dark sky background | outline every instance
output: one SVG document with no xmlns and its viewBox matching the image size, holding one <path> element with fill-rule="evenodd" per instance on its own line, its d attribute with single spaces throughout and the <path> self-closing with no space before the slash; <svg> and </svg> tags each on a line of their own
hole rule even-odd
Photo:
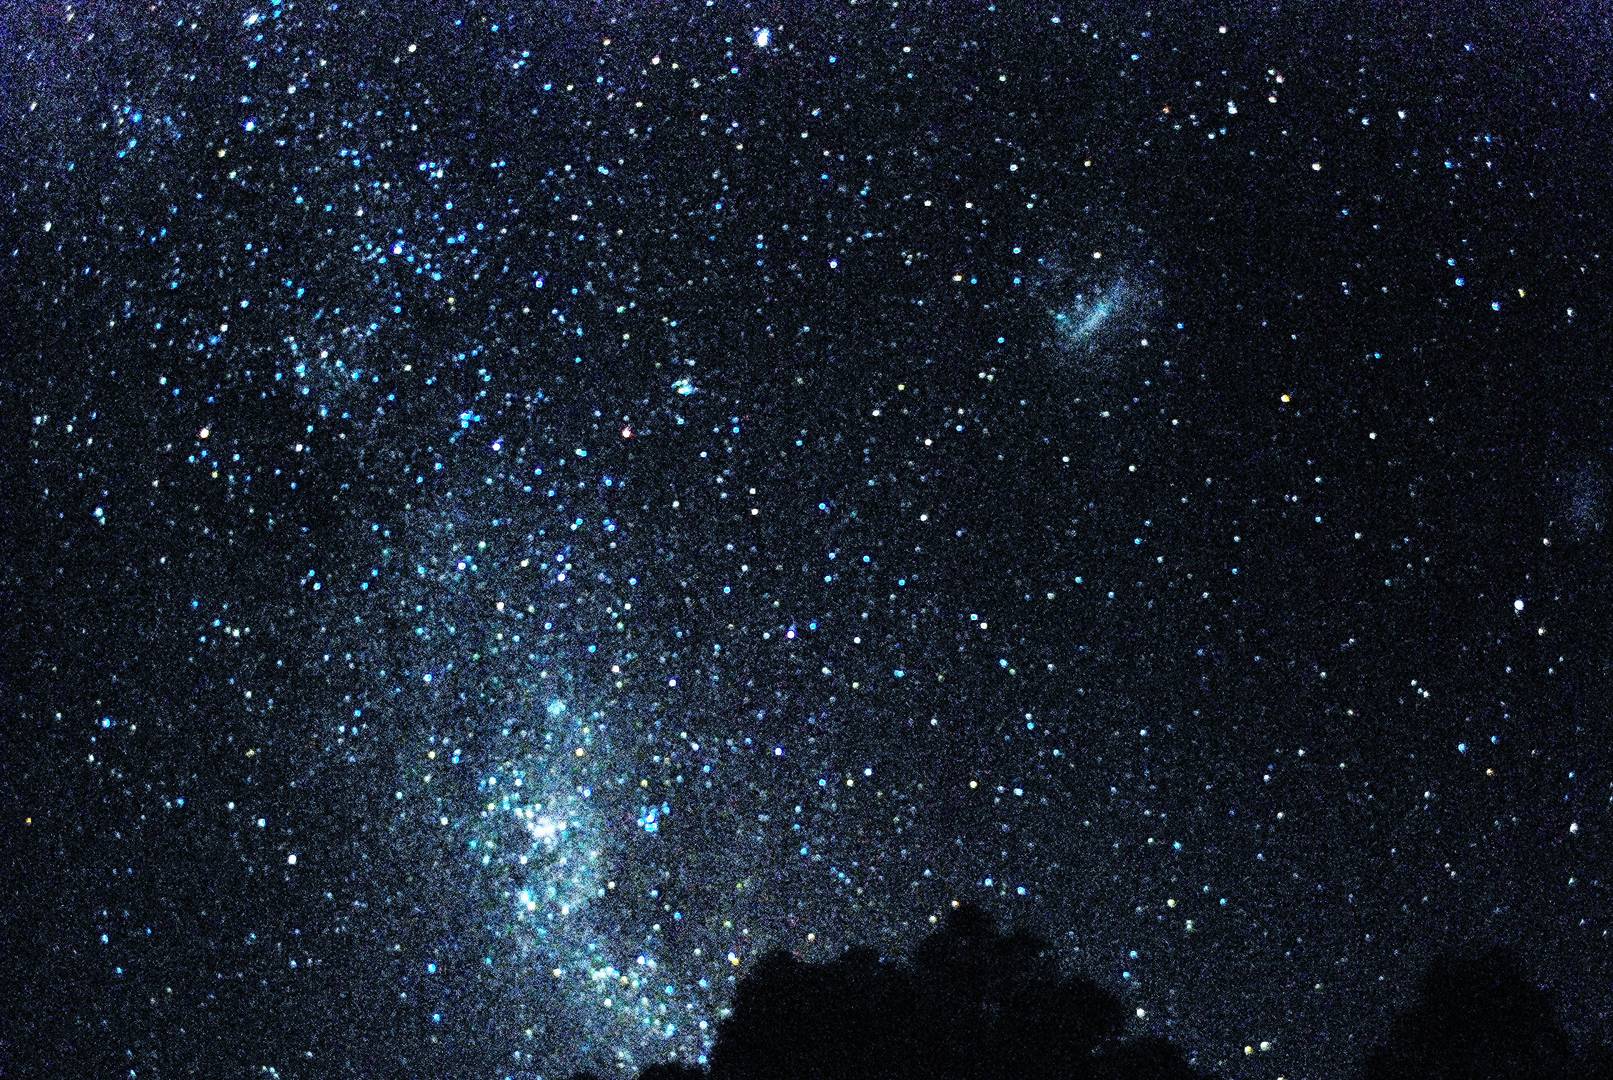
<svg viewBox="0 0 1613 1080">
<path fill-rule="evenodd" d="M 701 1055 L 746 965 L 773 946 L 821 959 L 855 943 L 902 952 L 958 900 L 1036 928 L 1157 1032 L 1231 1078 L 1332 1078 L 1355 1062 L 1438 947 L 1497 938 L 1520 945 L 1580 1036 L 1603 1030 L 1612 1004 L 1609 496 L 1613 475 L 1608 24 L 1593 5 L 1166 6 L 875 2 L 5 2 L 0 8 L 6 451 L 6 928 L 26 995 L 0 1039 L 0 1070 L 22 1075 L 543 1077 Z"/>
</svg>

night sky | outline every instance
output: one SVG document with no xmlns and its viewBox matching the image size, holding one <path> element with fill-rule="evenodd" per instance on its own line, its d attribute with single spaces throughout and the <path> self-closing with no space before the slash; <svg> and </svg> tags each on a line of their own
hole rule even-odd
<svg viewBox="0 0 1613 1080">
<path fill-rule="evenodd" d="M 1613 597 L 1609 521 L 1613 479 L 1613 148 L 1608 25 L 1594 5 L 1183 5 L 643 0 L 636 2 L 5 1 L 0 7 L 4 459 L 5 929 L 24 992 L 0 1039 L 6 1075 L 546 1078 L 704 1055 L 738 976 L 775 946 L 818 960 L 860 943 L 899 955 L 961 901 L 1049 936 L 1072 966 L 1123 996 L 1136 1033 L 1164 1034 L 1228 1078 L 1334 1078 L 1358 1060 L 1439 947 L 1495 939 L 1518 944 L 1577 1036 L 1597 1033 L 1613 1008 Z"/>
</svg>

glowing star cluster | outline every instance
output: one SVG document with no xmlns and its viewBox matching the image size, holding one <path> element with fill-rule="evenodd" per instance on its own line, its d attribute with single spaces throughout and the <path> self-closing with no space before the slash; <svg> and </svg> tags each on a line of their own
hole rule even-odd
<svg viewBox="0 0 1613 1080">
<path fill-rule="evenodd" d="M 1066 307 L 1056 310 L 1053 315 L 1058 340 L 1067 347 L 1091 347 L 1107 323 L 1133 300 L 1132 291 L 1123 279 L 1106 286 L 1102 285 L 1077 293 Z"/>
<path fill-rule="evenodd" d="M 635 790 L 607 764 L 611 748 L 601 729 L 601 715 L 577 713 L 555 699 L 527 726 L 511 725 L 495 741 L 500 753 L 510 754 L 475 783 L 476 808 L 463 816 L 467 864 L 466 892 L 497 898 L 486 910 L 485 932 L 503 948 L 487 963 L 518 992 L 559 996 L 568 1004 L 551 1037 L 568 1032 L 626 1069 L 673 1056 L 702 1062 L 712 1031 L 711 983 L 684 962 L 666 967 L 657 954 L 656 888 L 645 888 L 644 866 L 658 857 L 641 846 L 669 806 L 631 810 Z M 574 1049 L 555 1056 L 536 1051 L 529 1053 L 538 1068 L 562 1068 Z"/>
</svg>

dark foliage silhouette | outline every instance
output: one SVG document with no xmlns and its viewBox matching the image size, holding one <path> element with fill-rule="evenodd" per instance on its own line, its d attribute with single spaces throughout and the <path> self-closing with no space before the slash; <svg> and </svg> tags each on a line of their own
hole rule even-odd
<svg viewBox="0 0 1613 1080">
<path fill-rule="evenodd" d="M 648 1066 L 637 1080 L 1209 1080 L 1177 1047 L 1161 1037 L 1124 1038 L 1126 1012 L 1117 996 L 1085 979 L 1065 974 L 1048 943 L 1022 931 L 1001 932 L 986 913 L 968 906 L 954 910 L 905 962 L 883 959 L 870 949 L 853 949 L 825 963 L 807 963 L 781 950 L 766 954 L 737 986 L 731 1015 L 720 1024 L 708 1069 L 677 1063 Z M 1368 1054 L 1357 1074 L 1364 1080 L 1613 1080 L 1613 1048 L 1599 1043 L 1575 1050 L 1557 1014 L 1553 993 L 1534 981 L 1516 952 L 1499 947 L 1475 953 L 1442 955 L 1429 965 L 1414 1001 L 1394 1016 L 1386 1039 Z"/>
<path fill-rule="evenodd" d="M 947 1077 L 999 1080 L 1189 1080 L 1197 1075 L 1173 1049 L 1159 1042 L 1122 1042 L 1125 1012 L 1117 997 L 1084 979 L 1064 975 L 1047 943 L 1022 932 L 1001 934 L 983 912 L 965 907 L 951 913 L 939 929 L 918 946 L 910 963 L 885 962 L 872 952 L 857 949 L 825 964 L 807 964 L 780 952 L 765 957 L 737 989 L 732 1016 L 722 1023 L 711 1057 L 711 1080 L 858 1080 Z"/>
<path fill-rule="evenodd" d="M 1557 1019 L 1552 995 L 1529 978 L 1519 957 L 1509 949 L 1497 948 L 1472 956 L 1443 955 L 1432 963 L 1422 981 L 1417 1000 L 1394 1017 L 1387 1042 L 1369 1055 L 1363 1073 L 1365 1080 L 1543 1080 L 1586 1075 L 1589 1062 L 1574 1058 L 1567 1035 Z"/>
<path fill-rule="evenodd" d="M 912 979 L 908 973 L 884 963 L 870 951 L 853 950 L 826 964 L 808 965 L 782 952 L 765 956 L 736 992 L 733 1015 L 722 1023 L 712 1055 L 713 1079 L 736 1080 L 822 1076 L 853 1078 L 883 1076 L 888 1062 L 902 1055 L 916 1016 Z"/>
</svg>

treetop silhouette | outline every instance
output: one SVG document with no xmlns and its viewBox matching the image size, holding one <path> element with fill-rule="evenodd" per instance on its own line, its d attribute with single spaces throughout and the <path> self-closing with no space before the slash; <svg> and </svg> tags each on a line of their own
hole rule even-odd
<svg viewBox="0 0 1613 1080">
<path fill-rule="evenodd" d="M 1586 1074 L 1585 1063 L 1576 1068 L 1568 1037 L 1556 1017 L 1553 995 L 1529 978 L 1517 953 L 1508 948 L 1495 948 L 1473 955 L 1444 954 L 1434 960 L 1420 983 L 1418 999 L 1393 1018 L 1387 1042 L 1367 1056 L 1364 1080 L 1543 1080 Z"/>
<path fill-rule="evenodd" d="M 764 958 L 737 989 L 731 1016 L 721 1024 L 711 1058 L 711 1080 L 859 1080 L 952 1077 L 980 1080 L 1188 1080 L 1196 1075 L 1174 1048 L 1158 1041 L 1123 1042 L 1126 1011 L 1117 997 L 1088 980 L 1064 974 L 1049 943 L 1023 932 L 1000 933 L 986 913 L 965 906 L 951 911 L 938 929 L 918 945 L 910 962 L 887 961 L 868 950 L 853 950 L 825 964 L 808 964 L 778 951 Z"/>
<path fill-rule="evenodd" d="M 737 986 L 730 1017 L 720 1022 L 708 1069 L 677 1063 L 650 1066 L 638 1076 L 644 1080 L 1210 1080 L 1163 1037 L 1125 1037 L 1126 1010 L 1117 995 L 1084 978 L 1066 973 L 1048 942 L 1022 931 L 1001 932 L 987 913 L 967 905 L 953 910 L 906 960 L 885 959 L 870 949 L 853 949 L 823 963 L 808 963 L 780 949 L 764 955 Z M 1505 947 L 1437 957 L 1420 981 L 1415 999 L 1393 1017 L 1386 1040 L 1368 1054 L 1357 1073 L 1361 1080 L 1613 1080 L 1613 1052 L 1599 1044 L 1576 1053 L 1557 1017 L 1553 993 L 1530 978 L 1518 954 Z"/>
</svg>

